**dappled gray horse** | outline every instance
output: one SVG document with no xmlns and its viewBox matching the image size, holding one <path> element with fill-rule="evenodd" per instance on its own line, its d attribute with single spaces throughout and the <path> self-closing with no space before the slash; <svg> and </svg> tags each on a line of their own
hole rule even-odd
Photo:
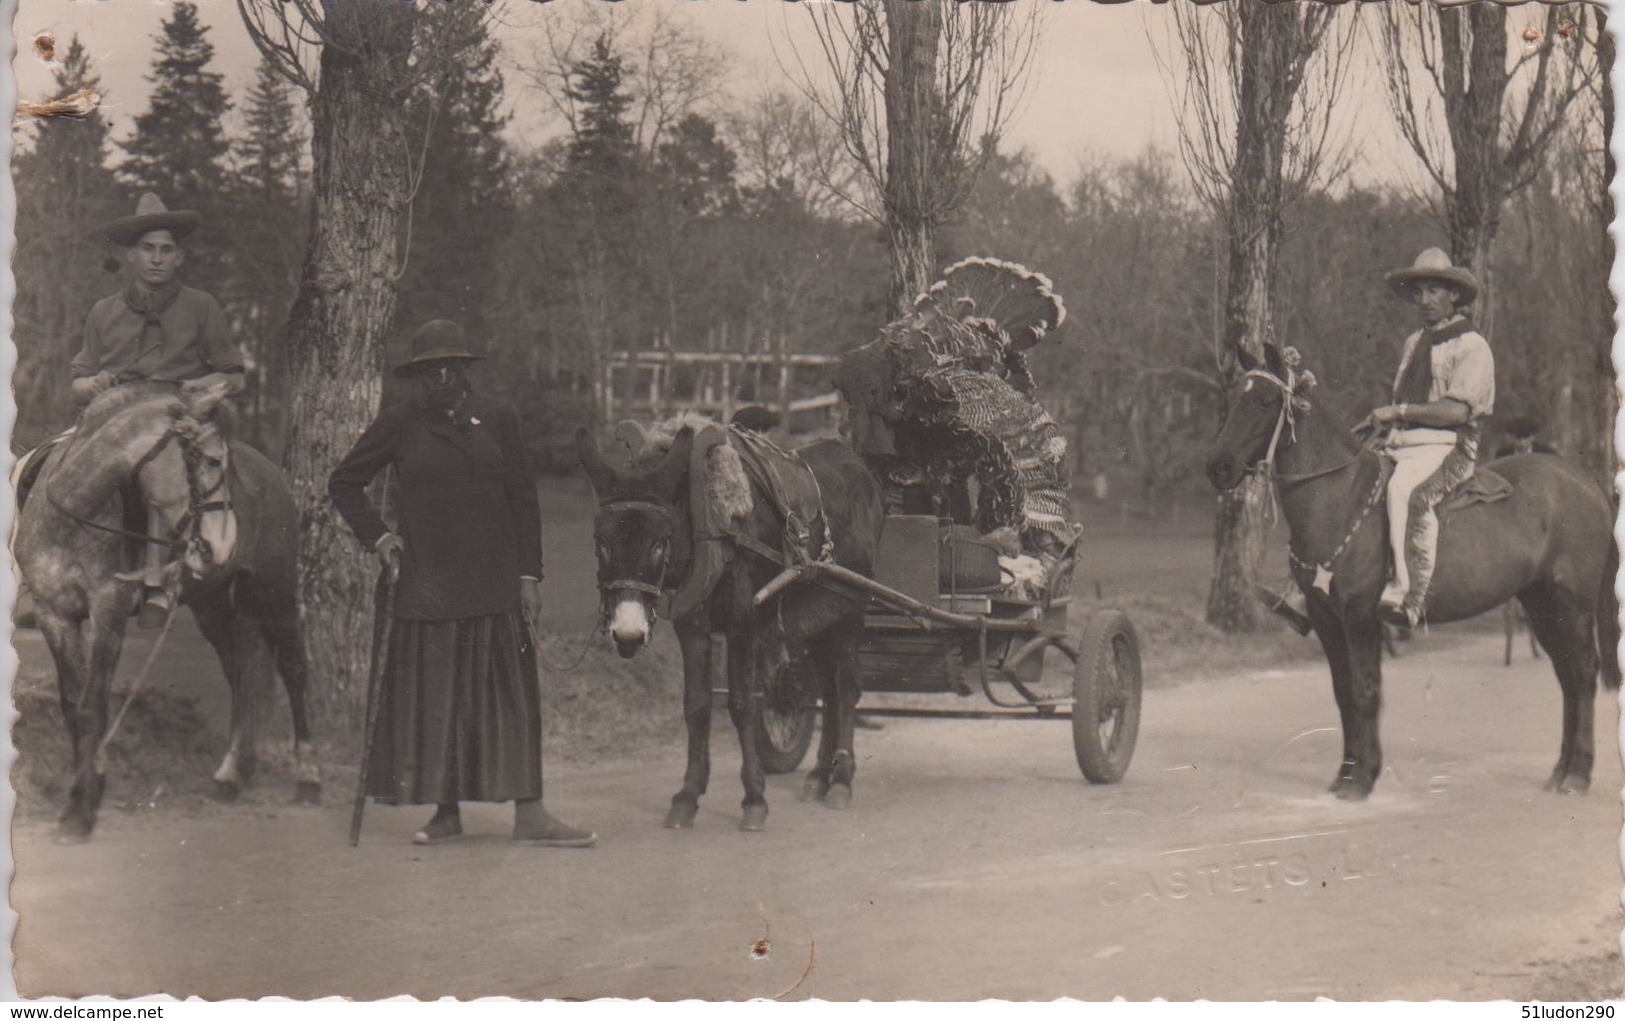
<svg viewBox="0 0 1625 1021">
<path fill-rule="evenodd" d="M 306 802 L 319 799 L 321 773 L 310 739 L 305 703 L 307 668 L 300 641 L 295 600 L 298 518 L 290 490 L 278 470 L 255 449 L 229 440 L 214 421 L 195 418 L 172 386 L 137 383 L 110 391 L 92 402 L 72 439 L 50 451 L 19 514 L 13 553 L 35 603 L 36 616 L 56 664 L 61 705 L 72 748 L 72 784 L 58 834 L 65 843 L 89 839 L 104 790 L 103 747 L 109 724 L 109 695 L 129 617 L 140 595 L 140 584 L 117 577 L 139 563 L 148 536 L 125 521 L 125 502 L 144 498 L 159 513 L 166 544 L 177 554 L 169 579 L 218 655 L 232 692 L 230 745 L 213 779 L 222 795 L 232 796 L 254 773 L 257 704 L 273 672 L 280 672 L 289 697 L 294 727 L 297 796 Z"/>
</svg>

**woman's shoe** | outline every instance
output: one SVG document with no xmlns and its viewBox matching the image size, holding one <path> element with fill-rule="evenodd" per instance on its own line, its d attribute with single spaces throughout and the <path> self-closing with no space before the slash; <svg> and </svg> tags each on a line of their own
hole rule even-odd
<svg viewBox="0 0 1625 1021">
<path fill-rule="evenodd" d="M 433 845 L 460 840 L 464 836 L 460 821 L 460 813 L 454 808 L 448 810 L 442 807 L 426 826 L 413 834 L 412 842 L 417 845 Z"/>
<path fill-rule="evenodd" d="M 514 831 L 511 838 L 514 844 L 524 846 L 566 848 L 585 848 L 594 846 L 597 834 L 570 826 L 550 815 L 542 806 L 540 800 L 516 802 Z"/>
</svg>

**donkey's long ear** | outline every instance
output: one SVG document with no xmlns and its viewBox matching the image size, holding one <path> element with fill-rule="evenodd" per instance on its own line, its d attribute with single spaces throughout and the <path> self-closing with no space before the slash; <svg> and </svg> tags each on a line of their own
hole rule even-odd
<svg viewBox="0 0 1625 1021">
<path fill-rule="evenodd" d="M 614 476 L 614 471 L 601 454 L 591 430 L 584 426 L 579 426 L 576 432 L 576 443 L 578 455 L 591 485 L 598 496 L 605 497 L 611 492 Z"/>
<path fill-rule="evenodd" d="M 675 500 L 678 495 L 678 487 L 689 471 L 695 434 L 692 427 L 684 426 L 675 437 L 665 459 L 652 472 L 653 481 L 663 497 Z"/>
<path fill-rule="evenodd" d="M 1231 348 L 1242 372 L 1251 372 L 1259 366 L 1258 361 L 1247 348 L 1238 344 Z"/>
<path fill-rule="evenodd" d="M 1274 343 L 1266 343 L 1264 346 L 1265 364 L 1269 372 L 1282 379 L 1286 379 L 1288 372 L 1288 368 L 1280 350 Z"/>
</svg>

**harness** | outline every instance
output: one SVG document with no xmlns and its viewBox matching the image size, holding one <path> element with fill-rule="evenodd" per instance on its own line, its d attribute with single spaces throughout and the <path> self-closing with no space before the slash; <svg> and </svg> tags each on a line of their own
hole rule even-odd
<svg viewBox="0 0 1625 1021">
<path fill-rule="evenodd" d="M 798 454 L 787 451 L 757 433 L 730 426 L 728 434 L 744 448 L 740 459 L 755 491 L 765 494 L 785 525 L 780 549 L 776 550 L 748 533 L 725 527 L 716 531 L 695 531 L 694 542 L 727 542 L 784 569 L 786 575 L 799 574 L 800 565 L 810 562 L 829 562 L 833 560 L 833 535 L 823 512 L 822 490 L 815 473 Z M 653 583 L 637 578 L 613 578 L 600 584 L 600 626 L 606 625 L 618 594 L 632 591 L 657 598 L 667 590 L 668 557 L 662 557 L 659 579 Z M 805 520 L 788 495 L 788 488 L 777 467 L 780 461 L 796 464 L 811 483 L 814 505 L 811 513 Z M 676 515 L 672 507 L 642 499 L 611 500 L 599 505 L 602 512 L 623 509 L 654 513 L 667 523 L 669 535 L 676 532 Z M 812 525 L 822 524 L 822 541 L 813 550 Z M 658 619 L 658 602 L 650 607 L 651 627 Z M 768 587 L 775 591 L 787 584 L 783 576 Z"/>
<path fill-rule="evenodd" d="M 213 564 L 213 550 L 202 538 L 202 515 L 211 511 L 230 511 L 234 505 L 229 498 L 210 499 L 226 487 L 226 473 L 222 472 L 220 479 L 207 490 L 202 489 L 197 474 L 204 454 L 189 438 L 184 428 L 177 423 L 169 428 L 160 440 L 136 462 L 131 471 L 132 477 L 162 453 L 172 440 L 180 443 L 188 490 L 188 507 L 166 538 L 159 538 L 99 522 L 68 508 L 56 497 L 47 479 L 44 495 L 54 510 L 83 527 L 115 535 L 145 544 L 158 545 L 173 553 L 194 548 L 205 566 Z"/>
<path fill-rule="evenodd" d="M 1315 385 L 1314 375 L 1308 371 L 1298 375 L 1292 365 L 1296 352 L 1288 348 L 1286 379 L 1262 367 L 1249 370 L 1243 378 L 1262 380 L 1282 391 L 1283 400 L 1265 458 L 1247 470 L 1264 472 L 1273 485 L 1293 485 L 1334 474 L 1354 465 L 1370 448 L 1364 445 L 1348 460 L 1330 467 L 1302 473 L 1282 474 L 1275 470 L 1275 458 L 1281 436 L 1286 432 L 1295 440 L 1295 418 L 1298 411 L 1307 412 L 1311 406 L 1308 400 L 1297 393 L 1298 387 L 1311 388 Z M 1360 530 L 1374 507 L 1380 503 L 1387 473 L 1379 468 L 1376 483 L 1347 532 L 1329 556 L 1318 563 L 1305 560 L 1295 552 L 1289 535 L 1286 550 L 1289 562 L 1294 568 L 1315 573 L 1312 586 L 1328 595 L 1334 574 L 1333 566 Z"/>
</svg>

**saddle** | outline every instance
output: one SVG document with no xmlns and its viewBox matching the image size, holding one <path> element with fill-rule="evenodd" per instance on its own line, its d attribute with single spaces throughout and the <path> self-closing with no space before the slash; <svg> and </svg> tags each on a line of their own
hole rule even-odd
<svg viewBox="0 0 1625 1021">
<path fill-rule="evenodd" d="M 1436 513 L 1441 517 L 1452 512 L 1461 510 L 1476 504 L 1486 504 L 1498 502 L 1512 496 L 1514 488 L 1509 480 L 1491 469 L 1481 466 L 1475 466 L 1473 473 L 1453 490 L 1436 508 Z M 1385 492 L 1393 469 L 1393 462 L 1383 457 L 1380 462 L 1383 475 L 1382 488 Z"/>
<path fill-rule="evenodd" d="M 1438 509 L 1441 516 L 1480 503 L 1493 503 L 1511 497 L 1514 487 L 1505 477 L 1485 467 L 1475 467 L 1473 473 L 1442 502 Z"/>
<path fill-rule="evenodd" d="M 17 509 L 20 513 L 28 494 L 37 480 L 51 452 L 68 441 L 76 433 L 76 426 L 71 428 L 45 441 L 31 450 L 21 455 L 12 472 L 11 481 L 14 491 Z"/>
<path fill-rule="evenodd" d="M 738 453 L 756 491 L 766 496 L 785 525 L 783 546 L 786 556 L 803 561 L 829 561 L 833 554 L 832 538 L 824 515 L 821 490 L 811 470 L 798 454 L 782 449 L 758 432 L 737 428 L 729 429 L 729 442 Z"/>
<path fill-rule="evenodd" d="M 787 561 L 830 560 L 833 554 L 832 537 L 824 515 L 821 492 L 810 468 L 800 456 L 777 446 L 765 437 L 747 429 L 710 426 L 696 434 L 690 457 L 690 505 L 695 542 L 691 570 L 672 600 L 667 615 L 677 620 L 698 608 L 720 579 L 730 557 L 727 547 L 714 540 L 732 535 L 732 521 L 725 520 L 710 498 L 711 472 L 716 451 L 724 446 L 735 453 L 749 481 L 752 498 L 765 498 L 784 524 L 780 550 Z"/>
</svg>

